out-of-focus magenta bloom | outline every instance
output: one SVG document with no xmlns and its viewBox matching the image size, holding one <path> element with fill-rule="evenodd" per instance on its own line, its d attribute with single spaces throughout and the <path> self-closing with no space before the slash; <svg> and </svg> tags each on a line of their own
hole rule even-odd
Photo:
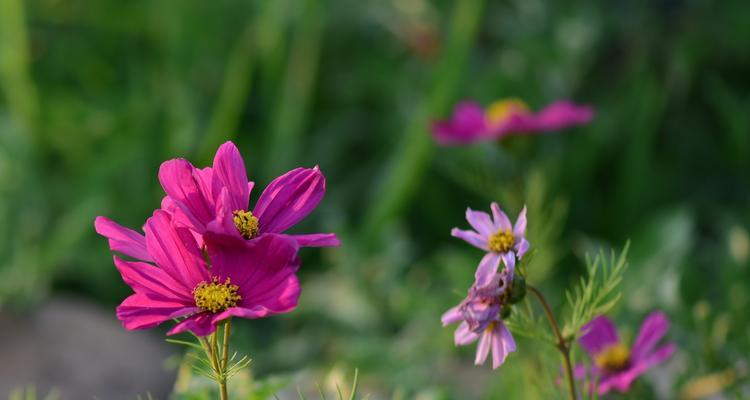
<svg viewBox="0 0 750 400">
<path fill-rule="evenodd" d="M 455 108 L 453 115 L 449 120 L 436 121 L 433 125 L 433 132 L 436 139 L 441 145 L 456 145 L 469 144 L 481 141 L 497 140 L 509 135 L 518 134 L 527 134 L 560 130 L 573 126 L 587 123 L 591 121 L 594 113 L 591 107 L 578 105 L 569 101 L 562 100 L 554 102 L 536 113 L 530 111 L 527 105 L 521 100 L 512 98 L 497 101 L 485 109 L 475 102 L 469 101 L 460 102 Z"/>
<path fill-rule="evenodd" d="M 475 361 L 476 365 L 484 364 L 491 350 L 494 370 L 502 365 L 509 353 L 516 351 L 516 345 L 513 337 L 503 322 L 501 315 L 504 307 L 509 307 L 505 304 L 512 284 L 513 273 L 506 268 L 503 272 L 496 274 L 486 286 L 477 286 L 476 283 L 470 288 L 467 296 L 459 305 L 448 310 L 441 318 L 443 326 L 461 322 L 454 334 L 454 341 L 456 345 L 467 345 L 479 340 Z"/>
<path fill-rule="evenodd" d="M 501 259 L 512 275 L 515 268 L 516 259 L 520 260 L 529 249 L 529 243 L 525 237 L 527 221 L 526 214 L 526 206 L 522 210 L 513 226 L 508 217 L 500 208 L 496 202 L 491 203 L 492 217 L 487 213 L 479 211 L 474 211 L 467 207 L 466 218 L 474 230 L 463 230 L 456 228 L 452 228 L 451 235 L 461 239 L 476 247 L 488 252 L 481 261 L 477 269 L 475 278 L 477 286 L 482 287 L 487 285 L 497 272 Z"/>
<path fill-rule="evenodd" d="M 187 228 L 174 226 L 171 216 L 163 210 L 156 210 L 145 226 L 145 247 L 149 257 L 154 263 L 127 261 L 114 255 L 114 262 L 124 281 L 136 292 L 124 300 L 117 308 L 117 316 L 128 330 L 152 328 L 170 319 L 185 318 L 169 331 L 168 335 L 189 331 L 199 336 L 211 335 L 219 322 L 233 316 L 254 319 L 291 311 L 296 307 L 300 292 L 296 272 L 299 267 L 296 242 L 285 235 L 267 234 L 242 246 L 222 247 L 211 233 L 206 235 L 207 255 L 211 264 L 209 268 L 194 236 Z M 112 249 L 121 252 L 122 247 Z"/>
<path fill-rule="evenodd" d="M 225 239 L 229 238 L 237 241 L 252 240 L 266 233 L 282 233 L 303 219 L 318 205 L 325 193 L 325 177 L 317 166 L 313 168 L 296 168 L 275 179 L 264 190 L 253 209 L 249 210 L 249 196 L 254 184 L 248 181 L 244 162 L 233 142 L 226 142 L 217 150 L 212 167 L 200 169 L 183 159 L 175 159 L 164 162 L 159 169 L 159 180 L 167 195 L 162 202 L 162 208 L 173 214 L 177 224 L 188 227 L 199 235 L 211 232 Z M 300 246 L 338 246 L 339 242 L 335 234 L 319 234 L 291 235 Z"/>
<path fill-rule="evenodd" d="M 596 317 L 582 328 L 583 335 L 578 339 L 581 345 L 592 359 L 591 373 L 592 379 L 598 381 L 597 391 L 599 395 L 603 395 L 614 389 L 620 392 L 626 392 L 637 377 L 643 374 L 650 368 L 664 361 L 674 353 L 677 346 L 673 343 L 668 343 L 656 349 L 657 344 L 665 335 L 669 326 L 669 322 L 666 316 L 660 312 L 653 312 L 646 318 L 641 327 L 637 337 L 630 349 L 622 342 L 612 321 L 603 316 Z M 576 371 L 577 378 L 583 378 L 586 370 L 581 366 L 577 366 Z"/>
</svg>

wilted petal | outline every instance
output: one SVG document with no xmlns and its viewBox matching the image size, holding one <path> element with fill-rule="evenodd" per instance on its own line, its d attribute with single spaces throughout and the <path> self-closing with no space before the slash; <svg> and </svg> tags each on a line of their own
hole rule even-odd
<svg viewBox="0 0 750 400">
<path fill-rule="evenodd" d="M 479 335 L 471 330 L 466 322 L 462 322 L 458 327 L 454 333 L 454 343 L 458 346 L 470 344 L 478 339 Z"/>
<path fill-rule="evenodd" d="M 323 197 L 325 192 L 325 178 L 319 168 L 315 167 L 311 169 L 305 168 L 297 168 L 277 178 L 263 191 L 252 213 L 259 219 L 261 231 L 267 233 L 281 233 L 303 219 L 316 207 Z"/>
<path fill-rule="evenodd" d="M 124 227 L 105 217 L 100 216 L 95 219 L 95 231 L 108 239 L 111 250 L 118 252 L 133 258 L 145 261 L 153 261 L 146 249 L 146 241 L 143 235 L 130 229 Z"/>
<path fill-rule="evenodd" d="M 445 326 L 461 321 L 463 318 L 459 310 L 459 305 L 450 309 L 443 314 L 441 318 L 442 325 Z"/>
</svg>

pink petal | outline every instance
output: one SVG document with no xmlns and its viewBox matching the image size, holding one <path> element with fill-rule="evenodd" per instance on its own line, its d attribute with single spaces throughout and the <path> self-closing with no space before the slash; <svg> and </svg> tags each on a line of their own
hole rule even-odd
<svg viewBox="0 0 750 400">
<path fill-rule="evenodd" d="M 222 246 L 220 242 L 215 242 L 212 235 L 207 234 L 206 239 L 212 264 L 212 274 L 222 280 L 229 277 L 232 283 L 239 286 L 239 292 L 242 297 L 241 307 L 252 309 L 256 306 L 262 306 L 277 312 L 287 312 L 295 307 L 300 293 L 300 287 L 295 273 L 299 266 L 299 259 L 297 255 L 297 245 L 295 241 L 284 235 L 265 234 L 241 246 Z"/>
<path fill-rule="evenodd" d="M 512 226 L 509 219 L 505 213 L 501 210 L 499 206 L 496 202 L 491 202 L 491 208 L 492 212 L 494 221 L 493 233 L 499 230 L 507 231 L 511 230 Z"/>
<path fill-rule="evenodd" d="M 666 316 L 661 312 L 656 311 L 648 315 L 641 326 L 639 333 L 632 347 L 631 353 L 631 357 L 635 359 L 639 359 L 649 353 L 654 347 L 665 335 L 669 327 L 669 322 Z"/>
<path fill-rule="evenodd" d="M 445 327 L 446 326 L 460 321 L 464 319 L 463 318 L 459 310 L 459 305 L 450 309 L 443 314 L 441 318 L 442 325 Z"/>
<path fill-rule="evenodd" d="M 529 242 L 524 238 L 520 238 L 514 247 L 515 252 L 517 257 L 520 261 L 523 257 L 527 252 L 530 246 Z"/>
<path fill-rule="evenodd" d="M 136 292 L 147 296 L 155 300 L 164 301 L 179 302 L 184 305 L 193 304 L 193 297 L 191 293 L 193 286 L 189 287 L 176 280 L 163 270 L 147 263 L 132 261 L 125 261 L 114 255 L 114 263 L 121 275 L 124 282 Z"/>
<path fill-rule="evenodd" d="M 436 140 L 442 145 L 468 144 L 490 138 L 485 117 L 484 109 L 476 102 L 460 102 L 455 108 L 453 115 L 450 120 L 436 121 L 432 126 L 433 134 Z"/>
<path fill-rule="evenodd" d="M 213 320 L 214 315 L 209 313 L 204 312 L 202 313 L 194 314 L 179 323 L 169 331 L 168 330 L 167 335 L 173 335 L 185 332 L 189 330 L 197 336 L 208 336 L 216 330 L 216 324 Z"/>
<path fill-rule="evenodd" d="M 470 344 L 475 341 L 479 338 L 478 334 L 470 330 L 468 325 L 466 322 L 462 322 L 458 327 L 454 333 L 454 342 L 457 346 Z"/>
<path fill-rule="evenodd" d="M 215 209 L 210 193 L 206 193 L 207 188 L 205 182 L 196 180 L 194 174 L 195 168 L 187 161 L 183 159 L 174 159 L 162 163 L 159 172 L 159 180 L 164 190 L 174 203 L 183 211 L 190 222 L 193 229 L 201 232 L 205 229 L 205 225 L 214 219 Z"/>
<path fill-rule="evenodd" d="M 475 273 L 476 286 L 481 288 L 486 286 L 492 282 L 499 267 L 501 257 L 502 256 L 496 253 L 487 253 L 481 260 Z"/>
<path fill-rule="evenodd" d="M 510 251 L 507 252 L 502 254 L 501 255 L 503 261 L 506 266 L 507 270 L 510 271 L 510 277 L 514 273 L 515 269 L 516 256 L 515 256 L 514 252 Z"/>
<path fill-rule="evenodd" d="M 581 328 L 583 335 L 579 338 L 579 342 L 582 346 L 592 358 L 594 357 L 607 347 L 616 344 L 620 342 L 619 336 L 615 327 L 611 320 L 604 316 L 598 316 Z"/>
<path fill-rule="evenodd" d="M 127 256 L 146 261 L 152 261 L 151 256 L 147 253 L 145 238 L 142 234 L 124 227 L 105 217 L 100 216 L 95 219 L 95 229 L 97 233 L 105 237 L 109 240 L 109 245 L 112 251 L 119 252 Z"/>
<path fill-rule="evenodd" d="M 502 365 L 508 355 L 516 350 L 516 344 L 511 334 L 502 322 L 498 322 L 492 331 L 492 347 L 493 369 L 496 369 Z"/>
<path fill-rule="evenodd" d="M 253 211 L 254 215 L 259 219 L 260 228 L 263 233 L 280 233 L 299 222 L 311 212 L 323 198 L 325 191 L 325 177 L 319 169 L 316 167 L 311 169 L 297 168 L 275 179 L 262 193 Z"/>
<path fill-rule="evenodd" d="M 466 218 L 469 223 L 473 229 L 483 236 L 488 237 L 496 232 L 494 224 L 489 214 L 479 211 L 474 211 L 467 207 L 466 214 Z"/>
<path fill-rule="evenodd" d="M 519 214 L 519 215 L 513 228 L 513 232 L 514 236 L 519 237 L 524 237 L 527 227 L 527 208 L 525 205 Z"/>
<path fill-rule="evenodd" d="M 177 281 L 192 290 L 199 282 L 210 280 L 205 261 L 192 234 L 187 229 L 174 227 L 167 213 L 161 210 L 156 210 L 152 217 L 148 219 L 145 227 L 147 248 L 157 265 Z"/>
<path fill-rule="evenodd" d="M 491 332 L 485 330 L 482 332 L 477 349 L 475 360 L 475 365 L 482 365 L 486 360 L 489 354 L 491 347 L 492 336 Z"/>
<path fill-rule="evenodd" d="M 213 172 L 215 176 L 229 192 L 231 200 L 232 211 L 239 210 L 247 210 L 249 201 L 249 191 L 247 174 L 244 162 L 236 146 L 230 140 L 219 147 L 216 153 L 213 164 Z"/>
<path fill-rule="evenodd" d="M 288 235 L 295 240 L 300 247 L 337 247 L 341 244 L 335 233 L 319 233 L 317 234 Z"/>
<path fill-rule="evenodd" d="M 549 105 L 535 114 L 519 113 L 513 114 L 503 123 L 493 128 L 492 135 L 496 137 L 501 137 L 509 134 L 520 133 L 533 133 L 559 130 L 573 126 L 587 123 L 591 121 L 593 117 L 593 111 L 591 107 L 585 106 L 580 106 L 568 101 L 558 101 Z"/>
<path fill-rule="evenodd" d="M 477 232 L 465 230 L 461 230 L 457 228 L 453 228 L 451 231 L 451 236 L 459 238 L 474 246 L 483 250 L 488 251 L 487 242 L 486 237 L 481 235 Z"/>
<path fill-rule="evenodd" d="M 673 343 L 668 343 L 649 354 L 643 357 L 643 362 L 645 362 L 648 368 L 661 363 L 673 355 L 677 348 L 677 346 Z"/>
<path fill-rule="evenodd" d="M 243 245 L 246 241 L 237 228 L 233 220 L 233 214 L 234 208 L 229 190 L 225 187 L 222 187 L 216 203 L 217 207 L 216 219 L 206 225 L 206 237 L 210 232 L 215 241 L 223 242 L 225 244 Z"/>
<path fill-rule="evenodd" d="M 154 300 L 143 294 L 137 293 L 125 299 L 117 308 L 117 318 L 122 321 L 123 327 L 129 330 L 144 329 L 152 328 L 167 320 L 184 316 L 197 311 L 197 307 L 188 307 L 179 302 L 163 301 Z"/>
</svg>

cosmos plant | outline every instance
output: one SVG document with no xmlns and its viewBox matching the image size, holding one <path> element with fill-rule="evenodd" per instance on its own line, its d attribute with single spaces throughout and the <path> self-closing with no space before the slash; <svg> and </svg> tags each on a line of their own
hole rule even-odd
<svg viewBox="0 0 750 400">
<path fill-rule="evenodd" d="M 619 257 L 600 254 L 588 262 L 588 277 L 567 294 L 570 310 L 564 324 L 560 324 L 552 308 L 540 289 L 526 283 L 526 273 L 529 266 L 525 256 L 531 250 L 531 243 L 526 239 L 527 211 L 525 206 L 513 224 L 498 204 L 493 202 L 490 207 L 491 213 L 467 209 L 466 218 L 472 230 L 453 229 L 450 234 L 485 252 L 474 273 L 474 281 L 468 291 L 466 298 L 442 315 L 443 326 L 458 324 L 454 334 L 454 345 L 461 346 L 477 343 L 475 364 L 483 365 L 491 353 L 493 370 L 501 367 L 512 352 L 518 351 L 513 333 L 549 341 L 560 354 L 565 385 L 570 399 L 578 399 L 578 393 L 607 394 L 612 388 L 625 393 L 637 377 L 669 357 L 676 350 L 673 343 L 655 349 L 657 342 L 667 333 L 668 321 L 664 314 L 656 311 L 646 319 L 634 344 L 629 348 L 621 341 L 612 322 L 601 315 L 609 311 L 619 299 L 618 286 L 626 266 L 625 257 L 628 245 Z M 552 334 L 544 333 L 531 307 L 515 307 L 525 299 L 528 292 L 538 301 Z M 589 369 L 584 365 L 572 366 L 571 353 L 577 340 L 592 360 Z M 582 391 L 575 381 L 588 376 L 598 384 Z"/>
<path fill-rule="evenodd" d="M 95 230 L 109 240 L 114 262 L 124 281 L 134 292 L 117 307 L 117 316 L 127 330 L 148 329 L 172 320 L 178 321 L 166 335 L 190 332 L 199 343 L 176 341 L 204 351 L 205 374 L 217 382 L 222 400 L 228 399 L 227 380 L 250 362 L 245 356 L 236 361 L 229 351 L 232 318 L 255 319 L 290 312 L 296 308 L 300 292 L 300 285 L 296 273 L 300 266 L 298 250 L 301 246 L 338 246 L 336 235 L 330 233 L 299 235 L 286 234 L 285 231 L 308 215 L 321 200 L 325 192 L 325 178 L 319 168 L 297 168 L 276 179 L 264 190 L 251 212 L 248 199 L 254 182 L 248 182 L 244 163 L 233 143 L 227 142 L 217 150 L 213 166 L 200 169 L 182 159 L 167 160 L 159 169 L 159 179 L 166 193 L 161 205 L 145 223 L 143 235 L 103 217 L 96 217 Z"/>
</svg>

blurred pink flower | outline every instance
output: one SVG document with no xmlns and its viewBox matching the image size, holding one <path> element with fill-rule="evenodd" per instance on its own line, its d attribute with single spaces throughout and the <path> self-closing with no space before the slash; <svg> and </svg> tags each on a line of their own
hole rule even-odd
<svg viewBox="0 0 750 400">
<path fill-rule="evenodd" d="M 124 281 L 136 292 L 124 300 L 117 308 L 117 316 L 128 330 L 151 328 L 171 319 L 185 318 L 169 331 L 168 335 L 189 331 L 199 336 L 211 335 L 219 322 L 232 316 L 253 319 L 291 311 L 296 307 L 300 291 L 296 273 L 299 266 L 296 241 L 282 235 L 268 234 L 240 246 L 222 247 L 211 232 L 204 237 L 207 245 L 206 255 L 201 251 L 195 238 L 186 228 L 175 226 L 169 213 L 158 209 L 145 224 L 145 247 L 152 262 L 126 261 L 114 255 L 114 262 Z"/>
<path fill-rule="evenodd" d="M 441 318 L 443 326 L 461 322 L 454 334 L 454 341 L 456 345 L 467 345 L 479 340 L 475 360 L 475 365 L 480 365 L 485 362 L 490 352 L 492 351 L 493 369 L 497 368 L 503 364 L 508 354 L 516 350 L 516 346 L 513 336 L 505 325 L 501 316 L 504 309 L 510 306 L 507 302 L 513 278 L 513 273 L 506 269 L 501 273 L 495 274 L 486 286 L 479 286 L 475 283 L 470 289 L 468 295 L 459 305 L 448 310 Z"/>
<path fill-rule="evenodd" d="M 585 124 L 591 121 L 594 113 L 591 107 L 578 105 L 569 101 L 562 100 L 554 102 L 536 113 L 530 111 L 527 105 L 519 99 L 504 99 L 491 104 L 487 109 L 483 109 L 480 105 L 472 101 L 465 101 L 457 104 L 451 119 L 438 121 L 433 124 L 433 134 L 440 145 L 463 145 L 482 141 L 497 140 L 513 134 L 528 134 L 559 130 L 578 125 Z"/>
<path fill-rule="evenodd" d="M 513 226 L 509 219 L 496 202 L 491 204 L 492 215 L 479 211 L 474 211 L 467 207 L 466 218 L 474 230 L 463 230 L 456 228 L 451 229 L 451 235 L 464 240 L 470 244 L 487 252 L 479 264 L 475 276 L 478 287 L 485 286 L 494 277 L 502 260 L 512 275 L 515 269 L 516 261 L 521 259 L 529 249 L 529 243 L 525 237 L 527 222 L 525 206 L 522 210 Z"/>
<path fill-rule="evenodd" d="M 646 318 L 641 327 L 637 337 L 631 348 L 623 344 L 612 321 L 604 316 L 596 317 L 582 328 L 583 334 L 578 341 L 592 360 L 591 379 L 598 381 L 597 391 L 599 395 L 604 395 L 613 389 L 622 392 L 627 392 L 633 382 L 650 368 L 664 361 L 672 355 L 676 349 L 676 344 L 668 343 L 656 349 L 656 345 L 665 335 L 669 326 L 669 322 L 666 316 L 660 312 L 653 312 Z M 585 369 L 582 365 L 576 367 L 577 378 L 582 379 L 586 373 Z"/>
</svg>

